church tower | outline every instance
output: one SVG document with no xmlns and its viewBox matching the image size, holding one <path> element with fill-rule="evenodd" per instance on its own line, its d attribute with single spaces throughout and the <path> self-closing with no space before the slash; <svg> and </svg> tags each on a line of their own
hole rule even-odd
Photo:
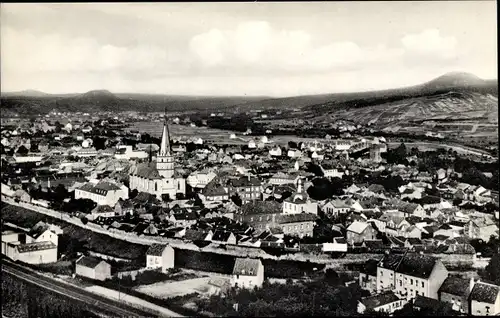
<svg viewBox="0 0 500 318">
<path fill-rule="evenodd" d="M 159 173 L 162 177 L 167 178 L 173 178 L 174 174 L 174 158 L 172 154 L 170 143 L 170 137 L 167 120 L 166 110 L 165 108 L 164 123 L 163 130 L 160 149 L 157 158 L 156 166 Z"/>
</svg>

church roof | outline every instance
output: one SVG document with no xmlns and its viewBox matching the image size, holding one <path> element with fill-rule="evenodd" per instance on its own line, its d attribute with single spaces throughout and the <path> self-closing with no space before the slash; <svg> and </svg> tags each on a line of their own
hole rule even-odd
<svg viewBox="0 0 500 318">
<path fill-rule="evenodd" d="M 171 149 L 170 138 L 169 130 L 167 122 L 166 111 L 165 112 L 165 117 L 161 142 L 159 155 L 170 155 L 172 151 Z"/>
<path fill-rule="evenodd" d="M 153 179 L 162 179 L 162 177 L 159 173 L 156 167 L 156 162 L 144 162 L 146 163 L 141 163 L 136 166 L 135 170 L 132 171 L 132 175 L 152 180 Z"/>
</svg>

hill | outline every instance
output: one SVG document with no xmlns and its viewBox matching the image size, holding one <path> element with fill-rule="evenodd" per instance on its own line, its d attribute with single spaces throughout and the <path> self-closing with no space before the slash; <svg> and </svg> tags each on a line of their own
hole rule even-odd
<svg viewBox="0 0 500 318">
<path fill-rule="evenodd" d="M 163 110 L 165 106 L 171 111 L 194 111 L 231 109 L 233 111 L 246 111 L 258 109 L 300 109 L 314 117 L 320 117 L 328 115 L 339 115 L 347 117 L 358 115 L 365 119 L 361 122 L 369 122 L 372 117 L 387 123 L 400 120 L 419 120 L 436 116 L 458 116 L 462 113 L 464 118 L 475 117 L 486 117 L 492 119 L 498 111 L 498 80 L 487 81 L 468 73 L 453 72 L 446 74 L 421 85 L 380 91 L 300 96 L 281 98 L 257 97 L 219 97 L 160 95 L 120 93 L 115 94 L 105 90 L 96 90 L 81 94 L 52 95 L 39 92 L 27 91 L 2 95 L 2 111 L 24 115 L 44 114 L 54 110 L 76 112 L 84 109 L 88 112 L 107 111 L 113 112 L 130 111 L 158 112 Z"/>
</svg>

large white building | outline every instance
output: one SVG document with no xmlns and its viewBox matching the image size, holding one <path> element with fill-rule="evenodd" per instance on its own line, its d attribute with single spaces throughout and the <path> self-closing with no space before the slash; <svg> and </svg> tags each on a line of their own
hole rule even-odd
<svg viewBox="0 0 500 318">
<path fill-rule="evenodd" d="M 128 188 L 123 185 L 120 188 L 118 185 L 105 181 L 101 181 L 97 183 L 92 182 L 88 182 L 79 188 L 75 189 L 75 199 L 89 199 L 95 202 L 99 205 L 115 206 L 119 199 L 128 199 Z"/>
<path fill-rule="evenodd" d="M 177 194 L 185 195 L 186 189 L 186 180 L 180 176 L 176 175 L 174 158 L 170 143 L 170 136 L 166 116 L 165 118 L 160 149 L 155 162 L 147 162 L 139 164 L 134 168 L 132 170 L 130 176 L 130 186 L 131 190 L 137 189 L 140 192 L 145 192 L 155 195 L 160 199 L 164 194 L 169 196 L 171 199 L 175 199 Z"/>
</svg>

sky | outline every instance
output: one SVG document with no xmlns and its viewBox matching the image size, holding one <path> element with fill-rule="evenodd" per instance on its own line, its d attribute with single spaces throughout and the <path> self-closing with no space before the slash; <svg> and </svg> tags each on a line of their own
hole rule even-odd
<svg viewBox="0 0 500 318">
<path fill-rule="evenodd" d="M 423 83 L 451 71 L 469 72 L 485 79 L 497 79 L 497 44 L 496 1 L 406 1 L 402 2 L 378 2 L 182 3 L 75 3 L 71 4 L 17 3 L 1 4 L 0 28 L 1 91 L 39 90 L 49 93 L 77 93 L 97 89 L 105 89 L 117 93 L 143 93 L 185 95 L 236 95 L 282 96 L 365 91 L 402 87 Z"/>
</svg>

